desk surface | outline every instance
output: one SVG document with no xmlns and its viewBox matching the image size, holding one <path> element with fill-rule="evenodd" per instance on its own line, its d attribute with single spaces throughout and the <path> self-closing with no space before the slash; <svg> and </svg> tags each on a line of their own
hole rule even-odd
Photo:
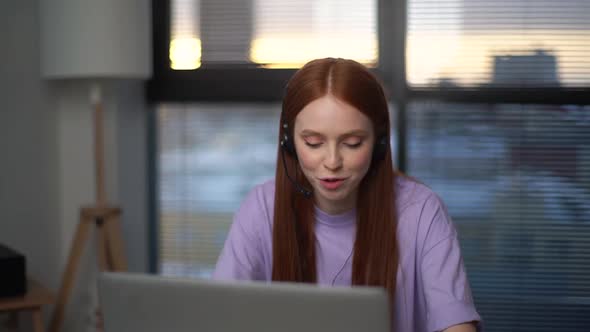
<svg viewBox="0 0 590 332">
<path fill-rule="evenodd" d="M 38 307 L 45 304 L 51 304 L 54 300 L 54 296 L 51 291 L 46 288 L 39 283 L 33 280 L 29 280 L 27 292 L 24 296 L 0 298 L 0 311 L 9 311 L 32 308 Z"/>
</svg>

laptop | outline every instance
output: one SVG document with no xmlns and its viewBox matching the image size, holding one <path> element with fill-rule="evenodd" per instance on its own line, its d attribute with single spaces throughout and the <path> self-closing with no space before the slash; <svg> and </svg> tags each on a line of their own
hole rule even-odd
<svg viewBox="0 0 590 332">
<path fill-rule="evenodd" d="M 387 295 L 384 289 L 365 287 L 326 287 L 297 283 L 229 282 L 173 278 L 153 275 L 125 273 L 102 273 L 98 280 L 98 293 L 104 320 L 104 332 L 271 332 L 390 332 L 390 319 Z"/>
</svg>

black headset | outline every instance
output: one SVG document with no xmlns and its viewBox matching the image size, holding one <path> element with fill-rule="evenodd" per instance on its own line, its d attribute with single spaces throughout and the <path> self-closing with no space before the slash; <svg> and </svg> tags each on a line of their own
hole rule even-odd
<svg viewBox="0 0 590 332">
<path fill-rule="evenodd" d="M 286 152 L 293 156 L 297 160 L 297 156 L 293 142 L 289 140 L 288 133 L 288 124 L 284 122 L 283 129 L 284 135 L 280 142 L 282 159 L 283 164 L 286 176 L 293 185 L 298 192 L 302 194 L 306 198 L 311 198 L 312 194 L 311 190 L 307 189 L 298 183 L 290 177 L 286 163 L 285 158 L 285 152 Z"/>
<path fill-rule="evenodd" d="M 298 192 L 305 196 L 307 198 L 311 198 L 312 192 L 302 186 L 290 177 L 288 171 L 286 164 L 285 157 L 285 152 L 289 154 L 297 160 L 298 160 L 294 144 L 294 140 L 290 138 L 289 133 L 289 128 L 286 122 L 282 124 L 283 135 L 280 141 L 281 151 L 283 164 L 285 171 L 286 175 L 289 180 L 294 186 Z M 389 147 L 387 136 L 383 134 L 377 141 L 374 147 L 372 157 L 372 165 L 375 163 L 380 161 L 384 158 Z"/>
</svg>

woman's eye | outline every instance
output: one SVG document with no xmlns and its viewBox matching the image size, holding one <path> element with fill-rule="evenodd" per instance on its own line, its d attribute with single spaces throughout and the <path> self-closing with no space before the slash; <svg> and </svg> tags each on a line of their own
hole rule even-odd
<svg viewBox="0 0 590 332">
<path fill-rule="evenodd" d="M 363 141 L 359 141 L 355 143 L 344 143 L 347 147 L 352 148 L 357 148 L 361 146 L 362 142 Z"/>
<path fill-rule="evenodd" d="M 309 147 L 313 148 L 317 148 L 322 144 L 320 143 L 311 143 L 306 141 L 305 144 Z"/>
</svg>

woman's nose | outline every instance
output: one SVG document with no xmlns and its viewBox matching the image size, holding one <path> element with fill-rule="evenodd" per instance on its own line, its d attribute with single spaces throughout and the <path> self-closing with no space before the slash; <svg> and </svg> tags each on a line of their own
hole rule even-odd
<svg viewBox="0 0 590 332">
<path fill-rule="evenodd" d="M 325 159 L 324 160 L 324 167 L 332 171 L 338 170 L 338 169 L 342 167 L 342 158 L 340 153 L 337 148 L 330 148 Z"/>
</svg>

